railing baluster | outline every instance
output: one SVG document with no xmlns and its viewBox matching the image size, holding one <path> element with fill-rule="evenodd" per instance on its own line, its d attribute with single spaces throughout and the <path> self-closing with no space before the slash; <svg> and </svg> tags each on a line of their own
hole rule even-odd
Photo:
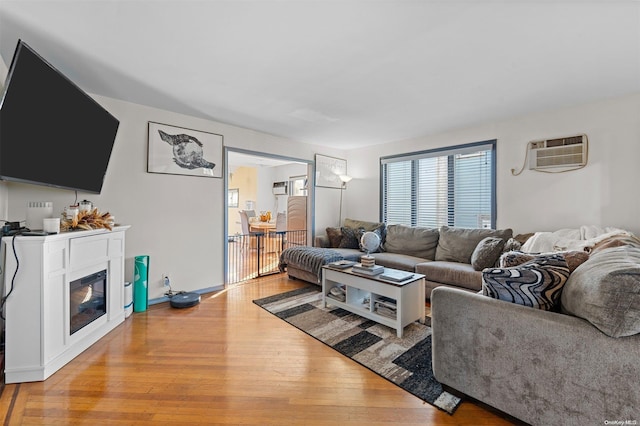
<svg viewBox="0 0 640 426">
<path fill-rule="evenodd" d="M 247 234 L 229 236 L 228 243 L 227 284 L 233 284 L 261 276 L 279 273 L 278 265 L 280 253 L 288 247 L 306 245 L 307 234 L 305 230 Z"/>
</svg>

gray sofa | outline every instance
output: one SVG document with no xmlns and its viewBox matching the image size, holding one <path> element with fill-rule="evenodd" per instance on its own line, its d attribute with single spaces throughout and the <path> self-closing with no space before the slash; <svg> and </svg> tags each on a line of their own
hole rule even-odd
<svg viewBox="0 0 640 426">
<path fill-rule="evenodd" d="M 433 368 L 436 379 L 446 386 L 459 391 L 532 425 L 564 424 L 569 425 L 636 424 L 640 421 L 640 296 L 640 247 L 623 246 L 592 253 L 587 261 L 570 274 L 563 287 L 560 299 L 561 312 L 545 311 L 457 289 L 440 287 L 433 290 L 431 297 Z"/>
<path fill-rule="evenodd" d="M 440 286 L 454 287 L 476 292 L 481 289 L 482 279 L 481 271 L 485 265 L 472 264 L 472 259 L 481 241 L 489 236 L 504 241 L 500 248 L 500 252 L 507 249 L 506 242 L 512 238 L 512 230 L 468 229 L 448 227 L 435 228 L 411 227 L 400 225 L 392 225 L 386 226 L 382 223 L 345 219 L 342 228 L 327 228 L 327 235 L 316 236 L 314 246 L 331 250 L 332 256 L 327 256 L 327 260 L 339 258 L 356 261 L 364 254 L 353 242 L 345 244 L 345 237 L 340 234 L 340 241 L 335 241 L 336 233 L 344 232 L 348 229 L 354 230 L 379 232 L 382 240 L 380 251 L 372 254 L 376 263 L 386 267 L 420 273 L 426 276 L 425 293 L 428 299 L 433 288 Z M 288 260 L 286 250 L 281 257 L 281 270 L 285 269 L 290 277 L 320 284 L 320 278 L 317 264 L 313 267 Z M 500 253 L 496 252 L 489 262 L 493 263 Z"/>
</svg>

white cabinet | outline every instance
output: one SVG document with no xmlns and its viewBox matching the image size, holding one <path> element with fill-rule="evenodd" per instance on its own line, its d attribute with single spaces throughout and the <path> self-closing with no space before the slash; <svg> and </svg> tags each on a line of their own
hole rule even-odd
<svg viewBox="0 0 640 426">
<path fill-rule="evenodd" d="M 124 320 L 124 260 L 125 232 L 129 226 L 120 226 L 112 230 L 77 231 L 47 236 L 26 236 L 2 238 L 4 293 L 7 297 L 5 307 L 5 371 L 6 383 L 13 383 L 44 380 L 105 335 Z M 71 333 L 70 292 L 71 282 L 103 270 L 107 271 L 104 302 L 106 313 L 75 332 Z"/>
</svg>

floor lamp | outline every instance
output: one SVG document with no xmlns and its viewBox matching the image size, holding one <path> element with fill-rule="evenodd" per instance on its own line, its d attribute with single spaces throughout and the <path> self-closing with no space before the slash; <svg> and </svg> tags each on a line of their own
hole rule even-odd
<svg viewBox="0 0 640 426">
<path fill-rule="evenodd" d="M 341 226 L 342 222 L 342 211 L 343 197 L 343 193 L 346 188 L 346 184 L 353 179 L 351 178 L 353 177 L 346 175 L 339 175 L 340 180 L 342 181 L 341 190 L 340 202 L 339 217 L 339 221 L 338 226 Z"/>
</svg>

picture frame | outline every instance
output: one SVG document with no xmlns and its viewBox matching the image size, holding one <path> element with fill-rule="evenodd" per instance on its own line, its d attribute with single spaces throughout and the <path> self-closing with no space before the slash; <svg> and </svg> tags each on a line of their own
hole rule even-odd
<svg viewBox="0 0 640 426">
<path fill-rule="evenodd" d="M 216 178 L 222 178 L 222 160 L 223 136 L 218 134 L 180 127 L 149 121 L 148 126 L 148 156 L 147 173 L 154 173 L 185 175 Z"/>
<path fill-rule="evenodd" d="M 336 188 L 340 189 L 342 186 L 342 182 L 338 176 L 347 174 L 347 164 L 346 160 L 323 155 L 319 154 L 315 154 L 315 175 L 316 173 L 315 186 L 317 187 Z"/>
<path fill-rule="evenodd" d="M 228 207 L 231 208 L 238 208 L 239 206 L 239 191 L 238 187 L 233 189 L 229 189 L 228 192 Z"/>
</svg>

